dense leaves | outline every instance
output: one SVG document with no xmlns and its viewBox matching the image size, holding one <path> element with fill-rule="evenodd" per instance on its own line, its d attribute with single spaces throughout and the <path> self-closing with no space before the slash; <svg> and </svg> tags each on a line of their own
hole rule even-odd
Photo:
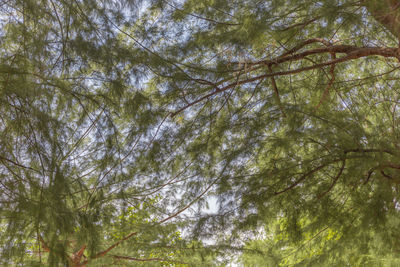
<svg viewBox="0 0 400 267">
<path fill-rule="evenodd" d="M 0 118 L 1 264 L 93 266 L 142 263 L 169 266 L 220 264 L 238 261 L 249 266 L 394 266 L 398 264 L 398 220 L 399 146 L 398 113 L 399 93 L 398 68 L 399 4 L 392 0 L 336 1 L 289 0 L 249 1 L 206 0 L 202 1 L 64 1 L 60 0 L 24 1 L 13 0 L 0 4 Z"/>
</svg>

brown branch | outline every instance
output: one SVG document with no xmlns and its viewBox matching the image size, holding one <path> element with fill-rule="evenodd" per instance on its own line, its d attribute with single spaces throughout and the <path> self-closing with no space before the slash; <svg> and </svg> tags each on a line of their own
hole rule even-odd
<svg viewBox="0 0 400 267">
<path fill-rule="evenodd" d="M 391 177 L 387 175 L 383 172 L 383 169 L 388 168 L 396 169 L 400 170 L 400 165 L 395 165 L 391 163 L 387 163 L 385 164 L 380 164 L 370 169 L 366 175 L 367 177 L 365 181 L 364 180 L 364 184 L 368 183 L 372 175 L 372 173 L 376 171 L 376 170 L 380 170 L 380 171 L 383 176 L 387 178 Z M 396 183 L 400 183 L 400 182 L 396 182 Z"/>
<path fill-rule="evenodd" d="M 303 181 L 310 175 L 311 175 L 316 172 L 326 167 L 332 163 L 328 163 L 326 164 L 321 165 L 316 168 L 315 168 L 308 172 L 303 175 L 291 185 L 280 191 L 278 191 L 273 194 L 278 195 L 279 195 L 288 191 L 292 189 L 298 185 Z"/>
<path fill-rule="evenodd" d="M 384 177 L 389 179 L 392 180 L 393 180 L 393 176 L 392 178 L 391 176 L 386 174 L 384 171 L 385 170 L 381 170 L 380 172 Z"/>
<path fill-rule="evenodd" d="M 351 152 L 360 153 L 378 153 L 376 152 L 386 153 L 394 156 L 396 154 L 392 151 L 387 149 L 350 149 L 343 152 L 346 154 Z"/>
<path fill-rule="evenodd" d="M 173 214 L 162 220 L 157 223 L 160 224 L 161 224 L 177 216 L 186 210 L 196 202 L 209 191 L 214 184 L 219 180 L 219 177 L 213 181 L 204 191 L 187 205 Z"/>
<path fill-rule="evenodd" d="M 42 245 L 43 248 L 45 252 L 50 252 L 50 249 L 45 242 L 41 236 L 42 235 L 38 235 L 38 239 Z"/>
<path fill-rule="evenodd" d="M 70 262 L 71 262 L 75 264 L 74 260 L 65 253 L 57 251 L 51 250 L 50 248 L 43 239 L 41 235 L 39 233 L 38 238 L 38 239 L 42 245 L 42 247 L 44 251 L 45 252 L 58 254 L 59 256 L 66 257 L 66 259 Z M 41 253 L 40 250 L 39 253 Z M 79 265 L 79 262 L 78 263 Z"/>
<path fill-rule="evenodd" d="M 175 213 L 160 221 L 156 224 L 161 224 L 175 217 L 187 209 L 196 202 L 209 191 L 214 184 L 218 181 L 225 170 L 227 166 L 228 165 L 226 165 L 221 172 L 221 173 L 218 178 L 215 179 L 204 191 L 187 205 L 183 208 Z M 105 250 L 101 252 L 98 253 L 90 258 L 90 260 L 102 257 L 104 256 L 114 248 L 124 241 L 130 238 L 135 235 L 137 235 L 137 232 L 133 232 L 117 242 L 112 245 Z M 88 264 L 89 260 L 84 261 L 81 266 L 84 266 Z"/>
<path fill-rule="evenodd" d="M 309 39 L 301 43 L 288 51 L 280 56 L 281 57 L 285 57 L 292 54 L 296 52 L 305 46 L 309 44 L 316 43 L 318 42 L 323 44 L 328 47 L 331 46 L 330 42 L 324 39 L 320 38 L 311 38 L 313 39 Z"/>
<path fill-rule="evenodd" d="M 329 188 L 324 192 L 320 194 L 319 194 L 317 198 L 320 199 L 325 196 L 328 192 L 330 192 L 335 185 L 342 174 L 345 167 L 346 159 L 347 158 L 343 158 L 342 163 L 342 165 L 339 171 Z"/>
<path fill-rule="evenodd" d="M 133 232 L 117 242 L 112 245 L 105 250 L 98 253 L 82 263 L 81 266 L 86 266 L 89 262 L 91 260 L 103 257 L 104 256 L 114 248 L 124 241 L 128 239 L 137 234 L 137 232 Z"/>
<path fill-rule="evenodd" d="M 125 237 L 119 241 L 115 243 L 105 250 L 97 254 L 93 257 L 92 257 L 93 259 L 97 258 L 102 257 L 105 255 L 114 248 L 124 241 L 127 240 L 138 233 L 134 232 L 130 234 Z"/>
<path fill-rule="evenodd" d="M 216 24 L 220 24 L 230 26 L 235 26 L 240 25 L 239 23 L 235 23 L 223 22 L 217 21 L 213 19 L 208 18 L 200 16 L 199 15 L 187 12 L 185 12 L 185 10 L 179 8 L 174 5 L 167 2 L 166 3 L 166 4 L 177 10 L 190 16 L 192 16 L 196 18 L 210 22 Z"/>
<path fill-rule="evenodd" d="M 301 60 L 308 56 L 317 54 L 330 53 L 338 53 L 349 54 L 356 51 L 363 50 L 374 50 L 389 49 L 391 48 L 377 47 L 358 47 L 350 45 L 330 45 L 328 46 L 328 42 L 324 40 L 319 38 L 314 38 L 316 39 L 311 39 L 304 42 L 298 46 L 279 56 L 275 58 L 271 59 L 266 59 L 254 62 L 245 62 L 246 64 L 251 66 L 258 65 L 263 65 L 280 64 L 285 62 Z M 316 42 L 320 42 L 326 45 L 326 47 L 315 48 L 298 53 L 293 54 L 304 46 L 311 43 L 315 43 Z M 237 63 L 230 63 L 233 64 L 239 64 Z M 238 69 L 234 70 L 238 72 Z"/>
<path fill-rule="evenodd" d="M 366 175 L 366 178 L 363 184 L 364 184 L 364 185 L 368 183 L 372 175 L 379 167 L 379 166 L 375 167 L 374 167 L 370 169 Z"/>
<path fill-rule="evenodd" d="M 267 65 L 283 63 L 287 61 L 303 59 L 306 55 L 328 52 L 333 53 L 347 53 L 347 56 L 346 56 L 325 62 L 297 69 L 286 71 L 281 71 L 272 73 L 268 73 L 229 84 L 221 88 L 216 87 L 216 90 L 196 100 L 172 113 L 171 112 L 171 117 L 202 101 L 209 98 L 214 95 L 218 94 L 238 85 L 240 85 L 266 78 L 272 77 L 289 75 L 320 68 L 368 56 L 378 56 L 400 58 L 398 52 L 398 48 L 365 47 L 361 48 L 357 48 L 350 46 L 341 45 L 339 46 L 334 46 L 323 48 L 319 48 L 302 53 L 273 60 L 262 61 L 252 64 L 263 64 Z M 248 70 L 250 71 L 255 70 L 255 68 Z"/>
<path fill-rule="evenodd" d="M 290 61 L 295 61 L 303 59 L 307 56 L 316 54 L 329 53 L 343 53 L 349 55 L 353 55 L 353 57 L 348 57 L 351 59 L 357 58 L 365 56 L 376 55 L 380 55 L 386 57 L 398 57 L 397 50 L 398 48 L 373 47 L 359 47 L 348 45 L 336 45 L 332 46 L 329 46 L 321 48 L 317 48 L 305 51 L 297 54 L 281 56 L 275 59 L 269 60 L 264 60 L 252 63 L 247 64 L 256 65 L 261 64 L 265 65 L 274 64 L 279 64 Z"/>
<path fill-rule="evenodd" d="M 298 27 L 304 27 L 311 23 L 312 23 L 317 20 L 321 18 L 319 17 L 319 16 L 312 19 L 302 22 L 291 25 L 283 29 L 280 30 L 282 31 L 286 31 L 293 28 Z"/>
<path fill-rule="evenodd" d="M 354 153 L 386 153 L 391 155 L 393 156 L 397 155 L 392 151 L 387 149 L 351 149 L 343 151 L 345 154 L 353 152 Z M 371 177 L 374 172 L 382 167 L 382 165 L 378 165 L 378 166 L 371 168 L 366 175 L 366 178 L 363 184 L 367 184 L 369 181 Z M 400 166 L 390 165 L 386 165 L 389 167 L 396 168 L 400 169 Z"/>
<path fill-rule="evenodd" d="M 342 161 L 342 162 L 345 160 L 355 158 L 360 158 L 359 156 L 355 156 L 351 157 L 346 156 L 346 152 L 344 152 L 345 156 L 331 161 L 323 164 L 315 168 L 304 174 L 297 180 L 294 183 L 282 190 L 274 193 L 276 195 L 278 195 L 286 192 L 292 189 L 298 185 L 303 181 L 309 176 L 322 169 L 334 163 Z M 341 171 L 339 176 L 340 176 L 342 171 Z"/>
<path fill-rule="evenodd" d="M 84 252 L 86 248 L 86 245 L 84 245 L 79 249 L 81 250 L 79 250 L 74 254 L 73 255 L 72 259 L 74 264 L 78 265 L 80 262 Z"/>
<path fill-rule="evenodd" d="M 137 258 L 126 256 L 112 255 L 113 257 L 117 259 L 121 259 L 135 261 L 143 262 L 154 261 L 166 262 L 182 264 L 188 264 L 188 263 L 180 261 L 173 260 L 162 258 L 146 258 L 148 259 L 141 258 Z"/>
<path fill-rule="evenodd" d="M 375 153 L 379 152 L 383 153 L 387 153 L 391 155 L 395 155 L 392 151 L 384 149 L 350 149 L 344 151 L 344 157 L 340 159 L 337 159 L 328 163 L 323 164 L 315 168 L 308 172 L 303 175 L 291 185 L 284 189 L 274 193 L 277 195 L 284 193 L 292 189 L 298 185 L 303 181 L 309 176 L 333 163 L 337 162 L 342 161 L 342 166 L 338 173 L 333 182 L 327 191 L 319 195 L 317 199 L 320 199 L 333 188 L 336 183 L 342 174 L 345 167 L 345 163 L 346 159 L 352 158 L 354 157 L 346 157 L 346 154 L 353 152 L 364 153 Z M 381 170 L 385 168 L 391 168 L 400 170 L 400 165 L 396 165 L 391 163 L 387 163 L 385 164 L 381 164 L 377 166 L 370 169 L 366 175 L 367 177 L 363 184 L 365 184 L 369 181 L 372 174 L 374 172 L 377 170 Z"/>
<path fill-rule="evenodd" d="M 385 168 L 400 169 L 400 166 L 399 165 L 395 165 L 391 163 L 385 163 L 387 164 L 382 164 L 381 167 L 384 168 Z"/>
<path fill-rule="evenodd" d="M 4 157 L 0 155 L 0 161 L 6 161 L 13 164 L 13 165 L 26 169 L 32 170 L 39 173 L 41 172 L 35 169 L 21 164 L 17 162 Z"/>
</svg>

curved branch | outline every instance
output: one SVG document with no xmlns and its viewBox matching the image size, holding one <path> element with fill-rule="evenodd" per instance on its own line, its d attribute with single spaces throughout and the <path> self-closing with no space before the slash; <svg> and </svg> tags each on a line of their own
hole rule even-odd
<svg viewBox="0 0 400 267">
<path fill-rule="evenodd" d="M 343 158 L 342 163 L 342 165 L 339 171 L 334 180 L 328 189 L 329 190 L 327 190 L 319 195 L 317 198 L 320 199 L 325 196 L 328 192 L 330 192 L 335 185 L 342 174 L 345 167 L 346 159 L 347 158 Z"/>
<path fill-rule="evenodd" d="M 315 168 L 308 172 L 303 175 L 291 185 L 280 191 L 278 191 L 273 194 L 278 195 L 279 195 L 288 191 L 292 189 L 298 185 L 303 181 L 309 176 L 318 171 L 330 165 L 330 163 L 325 164 L 321 165 L 316 168 Z"/>
<path fill-rule="evenodd" d="M 137 234 L 137 232 L 133 232 L 117 242 L 112 245 L 105 250 L 98 253 L 90 258 L 90 260 L 100 258 L 104 256 L 114 248 L 124 241 L 128 239 Z M 89 260 L 87 260 L 83 262 L 81 266 L 84 266 L 88 264 Z"/>
<path fill-rule="evenodd" d="M 334 46 L 323 48 L 315 49 L 291 56 L 253 63 L 253 65 L 260 64 L 269 65 L 282 63 L 288 61 L 303 59 L 307 55 L 327 52 L 334 53 L 347 53 L 347 55 L 336 59 L 314 65 L 292 70 L 268 73 L 231 83 L 222 88 L 216 87 L 215 91 L 208 94 L 171 113 L 171 117 L 173 117 L 177 114 L 198 103 L 215 95 L 239 85 L 245 84 L 262 79 L 272 77 L 289 75 L 320 68 L 333 65 L 351 60 L 369 56 L 376 56 L 391 57 L 400 59 L 398 48 L 367 47 L 357 48 L 350 46 L 341 45 L 339 46 Z M 252 68 L 248 72 L 255 70 L 257 68 Z"/>
<path fill-rule="evenodd" d="M 320 38 L 313 38 L 305 41 L 296 46 L 285 53 L 281 55 L 281 57 L 285 57 L 292 54 L 296 52 L 305 46 L 309 44 L 316 43 L 321 43 L 325 45 L 326 46 L 331 46 L 330 42 L 324 39 Z"/>
<path fill-rule="evenodd" d="M 0 155 L 0 161 L 6 161 L 14 165 L 22 168 L 27 169 L 40 173 L 41 172 L 31 167 L 23 165 L 15 161 L 9 159 Z"/>
</svg>

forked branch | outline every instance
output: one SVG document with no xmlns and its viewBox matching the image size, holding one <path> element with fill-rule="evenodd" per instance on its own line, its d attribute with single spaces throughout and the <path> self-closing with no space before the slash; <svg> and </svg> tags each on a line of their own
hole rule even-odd
<svg viewBox="0 0 400 267">
<path fill-rule="evenodd" d="M 399 49 L 397 48 L 371 47 L 358 47 L 347 45 L 337 45 L 335 46 L 330 46 L 322 48 L 311 49 L 300 53 L 290 55 L 286 53 L 274 59 L 246 63 L 246 66 L 253 66 L 248 68 L 242 67 L 239 69 L 235 70 L 235 74 L 238 71 L 244 71 L 245 73 L 249 73 L 267 66 L 268 68 L 273 65 L 280 64 L 287 62 L 301 60 L 310 55 L 329 53 L 334 54 L 339 53 L 343 53 L 347 55 L 337 58 L 335 57 L 328 61 L 292 70 L 264 73 L 264 74 L 232 82 L 222 87 L 223 88 L 217 86 L 218 83 L 213 83 L 216 85 L 209 88 L 215 90 L 188 104 L 174 112 L 170 113 L 172 117 L 192 106 L 215 95 L 230 89 L 236 86 L 246 84 L 263 79 L 273 77 L 290 75 L 321 68 L 328 66 L 334 66 L 338 64 L 360 58 L 371 56 L 381 56 L 387 58 L 395 58 L 400 60 Z M 309 42 L 305 41 L 302 45 L 319 41 L 323 42 L 318 39 L 311 39 Z M 302 47 L 297 47 L 291 50 L 296 51 Z M 331 82 L 333 84 L 333 78 Z"/>
</svg>

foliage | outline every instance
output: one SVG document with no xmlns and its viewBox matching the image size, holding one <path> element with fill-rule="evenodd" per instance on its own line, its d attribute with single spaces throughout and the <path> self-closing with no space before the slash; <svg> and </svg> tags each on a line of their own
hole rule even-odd
<svg viewBox="0 0 400 267">
<path fill-rule="evenodd" d="M 398 67 L 399 5 L 393 0 L 257 1 L 253 0 L 117 1 L 10 0 L 0 5 L 0 100 L 1 226 L 2 264 L 93 266 L 104 264 L 207 265 L 221 265 L 238 258 L 245 265 L 280 266 L 393 266 L 398 265 L 398 169 L 399 147 L 398 112 L 399 94 Z M 217 199 L 217 206 L 206 212 L 210 197 Z"/>
</svg>

